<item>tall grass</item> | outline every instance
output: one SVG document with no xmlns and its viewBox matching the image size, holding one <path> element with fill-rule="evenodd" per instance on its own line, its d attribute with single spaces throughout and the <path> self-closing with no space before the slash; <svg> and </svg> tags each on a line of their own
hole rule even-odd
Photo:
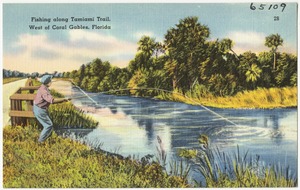
<svg viewBox="0 0 300 190">
<path fill-rule="evenodd" d="M 84 111 L 75 107 L 71 102 L 67 102 L 61 104 L 51 105 L 49 108 L 49 113 L 50 117 L 52 120 L 55 128 L 93 128 L 97 127 L 98 123 L 99 122 L 95 121 L 91 116 L 86 115 Z"/>
<path fill-rule="evenodd" d="M 206 187 L 222 188 L 235 187 L 297 187 L 297 179 L 295 176 L 291 176 L 289 167 L 284 169 L 278 164 L 274 164 L 267 167 L 263 166 L 260 161 L 260 158 L 257 154 L 255 158 L 249 156 L 249 151 L 242 153 L 238 145 L 237 148 L 237 152 L 232 155 L 222 152 L 217 148 L 214 150 L 208 147 L 207 149 L 181 150 L 179 156 L 191 159 L 196 163 L 197 167 L 196 171 L 204 177 Z M 203 186 L 202 182 L 196 181 L 197 186 Z"/>
<path fill-rule="evenodd" d="M 54 134 L 44 145 L 38 145 L 37 140 L 40 132 L 34 127 L 29 126 L 25 127 L 17 127 L 5 126 L 3 132 L 3 184 L 5 188 L 139 188 L 162 187 L 166 188 L 171 187 L 189 187 L 186 181 L 177 176 L 169 176 L 158 163 L 145 160 L 133 160 L 129 158 L 120 159 L 118 157 L 99 152 L 77 142 L 67 138 L 65 139 Z"/>
<path fill-rule="evenodd" d="M 179 91 L 174 91 L 174 93 L 169 93 L 161 92 L 157 98 L 165 100 L 169 100 L 183 102 L 196 105 L 199 104 L 206 106 L 222 108 L 264 108 L 262 109 L 269 108 L 267 109 L 276 108 L 297 107 L 297 87 L 286 87 L 282 88 L 268 88 L 270 89 L 263 88 L 259 88 L 256 90 L 239 92 L 234 96 L 222 97 L 218 97 L 214 96 L 208 92 L 203 90 L 196 91 L 198 90 L 189 91 L 184 96 L 183 93 Z"/>
<path fill-rule="evenodd" d="M 156 147 L 157 149 L 156 162 L 160 164 L 162 166 L 163 170 L 169 173 L 169 175 L 176 176 L 180 177 L 183 181 L 188 181 L 188 177 L 191 169 L 191 165 L 185 160 L 180 159 L 182 160 L 178 161 L 176 160 L 172 160 L 168 163 L 167 162 L 167 155 L 164 149 L 163 142 L 162 144 L 162 139 L 158 136 L 157 135 L 158 146 Z M 167 163 L 168 165 L 169 163 L 169 167 L 167 170 Z"/>
</svg>

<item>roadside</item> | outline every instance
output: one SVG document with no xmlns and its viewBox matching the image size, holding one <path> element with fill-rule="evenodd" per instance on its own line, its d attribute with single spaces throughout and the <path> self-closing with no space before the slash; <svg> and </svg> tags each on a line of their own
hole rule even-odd
<svg viewBox="0 0 300 190">
<path fill-rule="evenodd" d="M 10 78 L 3 78 L 3 84 L 5 84 L 20 80 L 25 79 L 23 78 L 17 77 L 14 77 Z"/>
<path fill-rule="evenodd" d="M 3 120 L 3 126 L 10 124 L 9 109 L 10 111 L 10 101 L 9 97 L 14 93 L 16 92 L 19 87 L 24 87 L 27 80 L 28 79 L 21 79 L 23 80 L 18 80 L 13 82 L 7 83 L 3 85 Z"/>
</svg>

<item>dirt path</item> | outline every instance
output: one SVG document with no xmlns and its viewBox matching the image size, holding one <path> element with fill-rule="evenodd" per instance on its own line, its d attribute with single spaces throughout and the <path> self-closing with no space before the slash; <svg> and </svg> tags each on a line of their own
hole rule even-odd
<svg viewBox="0 0 300 190">
<path fill-rule="evenodd" d="M 20 80 L 9 83 L 3 85 L 3 102 L 2 100 L 3 106 L 3 126 L 8 125 L 10 125 L 10 118 L 8 114 L 9 114 L 10 106 L 10 101 L 9 97 L 14 93 L 16 92 L 19 87 L 24 87 L 27 79 L 23 79 L 21 80 Z"/>
</svg>

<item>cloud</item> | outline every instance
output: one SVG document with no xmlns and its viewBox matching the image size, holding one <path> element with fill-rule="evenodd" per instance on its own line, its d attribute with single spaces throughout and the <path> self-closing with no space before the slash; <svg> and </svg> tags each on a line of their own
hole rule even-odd
<svg viewBox="0 0 300 190">
<path fill-rule="evenodd" d="M 138 41 L 140 40 L 142 36 L 148 36 L 155 39 L 156 42 L 160 42 L 163 43 L 164 39 L 160 37 L 159 38 L 157 34 L 156 36 L 153 32 L 149 31 L 139 31 L 141 32 L 137 32 L 133 34 L 135 40 L 136 39 Z"/>
<path fill-rule="evenodd" d="M 234 41 L 234 45 L 233 49 L 239 54 L 244 52 L 249 51 L 256 53 L 268 50 L 268 48 L 264 46 L 265 37 L 266 35 L 262 33 L 253 32 L 245 31 L 232 31 L 234 32 L 230 32 L 227 36 L 229 38 Z"/>
<path fill-rule="evenodd" d="M 154 33 L 150 31 L 141 31 L 134 33 L 134 37 L 138 40 L 140 40 L 142 36 L 145 36 L 154 37 Z"/>
<path fill-rule="evenodd" d="M 271 49 L 264 45 L 267 35 L 263 33 L 254 32 L 250 31 L 231 31 L 226 37 L 226 38 L 230 38 L 234 43 L 233 49 L 237 54 L 241 54 L 247 51 L 250 51 L 254 53 L 257 53 L 265 51 L 269 51 Z M 296 53 L 296 49 L 291 46 L 290 44 L 284 42 L 283 46 L 279 46 L 279 51 L 283 52 L 292 53 Z"/>
<path fill-rule="evenodd" d="M 60 57 L 60 54 L 58 52 L 50 50 L 38 49 L 34 49 L 32 52 L 32 56 L 33 58 L 48 59 L 57 59 L 55 58 Z"/>
<path fill-rule="evenodd" d="M 108 61 L 113 65 L 121 67 L 125 67 L 134 56 L 136 52 L 137 44 L 122 40 L 115 37 L 98 33 L 81 30 L 70 30 L 68 33 L 68 41 L 58 41 L 52 40 L 45 34 L 24 34 L 20 35 L 17 41 L 13 44 L 13 48 L 17 49 L 22 47 L 22 51 L 11 53 L 5 52 L 4 57 L 4 69 L 18 70 L 24 72 L 48 72 L 57 71 L 61 72 L 66 71 L 71 71 L 80 67 L 80 65 L 87 63 L 96 58 L 100 58 L 104 61 Z"/>
</svg>

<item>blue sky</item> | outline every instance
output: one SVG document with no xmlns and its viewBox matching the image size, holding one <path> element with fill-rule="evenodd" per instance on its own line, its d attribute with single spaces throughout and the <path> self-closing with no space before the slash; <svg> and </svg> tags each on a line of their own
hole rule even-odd
<svg viewBox="0 0 300 190">
<path fill-rule="evenodd" d="M 232 39 L 235 44 L 233 48 L 238 54 L 246 51 L 259 52 L 269 50 L 264 45 L 265 36 L 278 33 L 284 40 L 284 44 L 279 50 L 285 52 L 297 54 L 297 3 L 287 3 L 283 12 L 280 3 L 274 3 L 280 6 L 276 9 L 268 10 L 272 3 L 266 3 L 264 10 L 258 10 L 259 3 L 253 3 L 258 8 L 253 11 L 250 7 L 250 3 L 175 3 L 156 4 L 152 3 L 138 4 L 125 4 L 117 3 L 95 4 L 3 4 L 3 68 L 25 72 L 36 72 L 70 71 L 76 69 L 81 65 L 89 62 L 98 57 L 105 61 L 109 61 L 114 66 L 125 67 L 133 59 L 137 51 L 137 43 L 142 35 L 148 35 L 162 42 L 168 29 L 175 26 L 180 20 L 188 16 L 197 16 L 200 23 L 209 27 L 210 33 L 209 40 L 228 38 Z M 91 22 L 71 22 L 70 17 L 94 17 L 95 21 Z M 31 17 L 51 18 L 51 22 L 32 22 Z M 100 25 L 108 25 L 112 28 L 99 30 L 90 28 L 93 24 Z M 69 29 L 69 25 L 86 25 L 91 29 Z M 51 29 L 53 25 L 68 26 L 66 30 L 57 30 Z M 95 17 L 109 17 L 110 21 L 97 22 Z M 68 18 L 68 22 L 54 22 L 53 18 Z M 43 30 L 30 30 L 29 25 L 42 26 Z M 278 22 L 273 20 L 275 16 L 279 18 Z M 50 31 L 44 28 L 50 24 Z"/>
</svg>

